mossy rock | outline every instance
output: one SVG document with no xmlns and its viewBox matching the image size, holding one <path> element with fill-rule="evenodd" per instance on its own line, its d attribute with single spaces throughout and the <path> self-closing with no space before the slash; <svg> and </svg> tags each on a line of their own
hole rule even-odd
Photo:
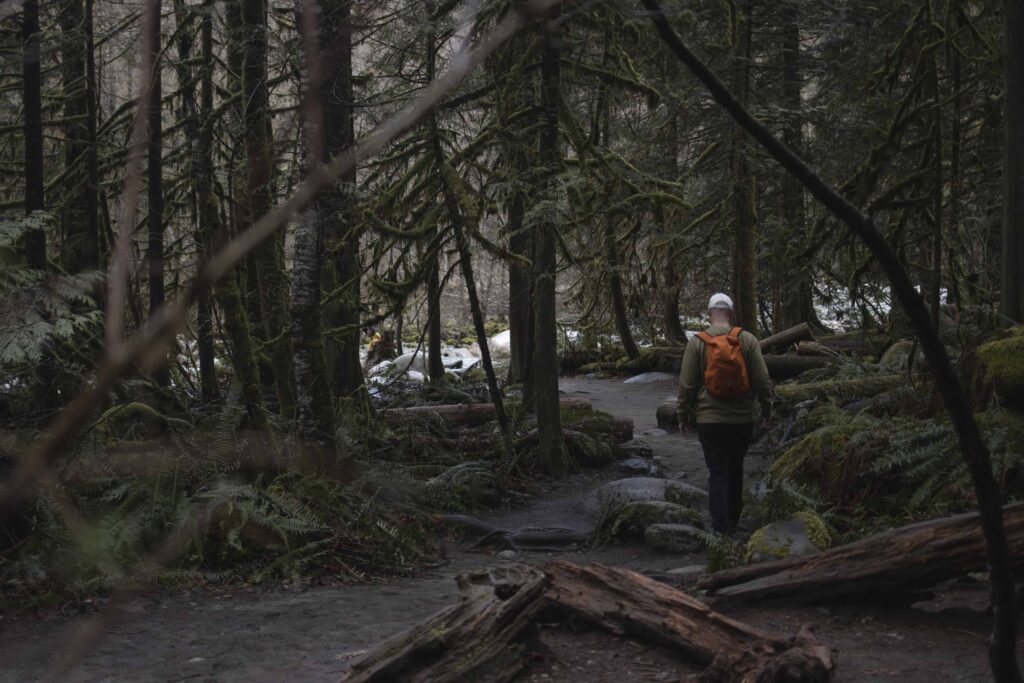
<svg viewBox="0 0 1024 683">
<path fill-rule="evenodd" d="M 832 537 L 827 525 L 821 517 L 811 510 L 804 510 L 794 514 L 793 517 L 804 521 L 807 529 L 807 534 L 812 543 L 820 550 L 826 550 L 832 546 Z"/>
<path fill-rule="evenodd" d="M 580 505 L 583 511 L 598 518 L 603 518 L 609 515 L 612 510 L 632 502 L 665 501 L 684 506 L 702 509 L 707 503 L 707 492 L 683 482 L 647 477 L 631 477 L 605 483 L 585 497 Z"/>
<path fill-rule="evenodd" d="M 914 341 L 904 339 L 893 343 L 883 354 L 879 364 L 882 369 L 888 372 L 898 372 L 907 370 L 909 365 L 911 355 L 914 351 L 915 345 Z"/>
<path fill-rule="evenodd" d="M 97 432 L 104 440 L 116 440 L 120 441 L 155 438 L 165 433 L 168 425 L 167 418 L 150 406 L 139 402 L 134 402 L 126 404 L 114 406 L 104 412 L 94 425 Z"/>
<path fill-rule="evenodd" d="M 482 368 L 475 366 L 465 372 L 462 376 L 463 381 L 469 382 L 486 381 L 486 373 Z"/>
<path fill-rule="evenodd" d="M 745 557 L 747 562 L 761 562 L 813 554 L 825 549 L 830 540 L 824 523 L 811 512 L 797 513 L 793 519 L 772 523 L 760 528 L 753 533 L 747 543 Z M 819 545 L 815 538 L 825 544 Z"/>
<path fill-rule="evenodd" d="M 605 533 L 612 538 L 643 537 L 645 531 L 651 524 L 682 524 L 703 529 L 701 514 L 695 509 L 666 501 L 632 501 L 613 509 L 609 515 L 603 520 L 602 527 Z"/>
<path fill-rule="evenodd" d="M 706 533 L 696 527 L 685 524 L 670 524 L 656 523 L 648 526 L 644 532 L 644 540 L 646 545 L 654 549 L 674 553 L 691 553 L 701 551 L 705 546 Z"/>
<path fill-rule="evenodd" d="M 986 343 L 976 349 L 977 365 L 975 369 L 975 385 L 979 393 L 996 400 L 1002 405 L 1018 407 L 1024 406 L 1024 326 L 1018 326 L 1009 330 L 1005 338 Z"/>
</svg>

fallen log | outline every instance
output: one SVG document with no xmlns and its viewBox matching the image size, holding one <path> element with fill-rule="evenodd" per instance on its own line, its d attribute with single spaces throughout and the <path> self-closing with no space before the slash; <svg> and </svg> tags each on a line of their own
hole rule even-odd
<svg viewBox="0 0 1024 683">
<path fill-rule="evenodd" d="M 555 560 L 544 567 L 550 581 L 545 592 L 548 602 L 619 635 L 626 633 L 660 644 L 678 653 L 693 663 L 707 668 L 700 675 L 699 680 L 720 682 L 815 682 L 831 680 L 834 669 L 831 649 L 821 644 L 806 630 L 791 638 L 781 637 L 755 628 L 715 612 L 702 602 L 676 589 L 629 570 L 596 564 L 581 566 L 562 560 Z"/>
<path fill-rule="evenodd" d="M 817 341 L 802 341 L 797 344 L 797 356 L 833 356 L 838 354 L 852 356 L 858 356 L 871 355 L 872 350 L 866 342 L 857 340 L 842 341 L 830 341 L 821 340 Z"/>
<path fill-rule="evenodd" d="M 775 349 L 783 349 L 799 342 L 806 341 L 813 341 L 814 337 L 813 332 L 808 324 L 805 322 L 772 335 L 761 340 L 760 345 L 762 352 L 769 352 Z"/>
<path fill-rule="evenodd" d="M 986 569 L 986 559 L 979 515 L 970 513 L 953 517 L 927 521 L 885 532 L 813 555 L 766 562 L 717 572 L 698 584 L 722 599 L 747 600 L 785 598 L 802 602 L 823 603 L 848 600 L 889 602 L 904 601 L 942 581 Z M 1004 521 L 1010 557 L 1016 571 L 1024 570 L 1024 502 L 1004 507 Z"/>
<path fill-rule="evenodd" d="M 544 597 L 545 575 L 537 569 L 524 566 L 517 566 L 502 570 L 492 570 L 461 575 L 457 578 L 462 596 L 459 603 L 438 612 L 424 621 L 380 644 L 353 661 L 350 668 L 341 678 L 342 683 L 362 683 L 402 681 L 410 683 L 478 681 L 486 683 L 501 683 L 512 680 L 525 666 L 525 648 L 519 638 L 545 605 Z"/>
<path fill-rule="evenodd" d="M 477 404 L 431 405 L 385 409 L 378 412 L 382 420 L 391 425 L 397 425 L 408 421 L 427 416 L 436 415 L 455 424 L 477 425 L 485 423 L 495 419 L 495 409 L 493 403 L 479 403 Z M 588 399 L 576 398 L 563 398 L 560 402 L 561 410 L 589 411 L 593 409 L 592 403 Z"/>
<path fill-rule="evenodd" d="M 871 397 L 899 386 L 907 381 L 906 375 L 888 374 L 871 374 L 859 378 L 803 383 L 776 387 L 776 395 L 781 399 L 793 404 L 809 400 L 821 401 L 834 400 L 840 403 Z"/>
<path fill-rule="evenodd" d="M 784 380 L 796 377 L 809 370 L 823 368 L 834 362 L 831 358 L 788 355 L 775 355 L 767 354 L 764 358 L 770 377 L 775 380 Z"/>
</svg>

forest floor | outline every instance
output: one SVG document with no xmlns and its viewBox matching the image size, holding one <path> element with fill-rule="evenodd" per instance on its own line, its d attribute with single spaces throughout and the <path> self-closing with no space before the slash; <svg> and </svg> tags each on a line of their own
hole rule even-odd
<svg viewBox="0 0 1024 683">
<path fill-rule="evenodd" d="M 582 551 L 522 552 L 514 559 L 453 549 L 444 565 L 410 576 L 361 585 L 202 589 L 184 594 L 153 591 L 130 602 L 127 613 L 81 661 L 66 680 L 151 682 L 194 681 L 336 681 L 351 659 L 367 648 L 458 599 L 454 576 L 466 570 L 523 561 L 540 564 L 555 557 L 627 567 L 657 575 L 676 568 L 705 563 L 704 554 L 670 555 L 648 551 L 639 545 L 611 545 Z M 899 609 L 853 606 L 823 608 L 761 605 L 721 607 L 722 611 L 749 624 L 792 635 L 804 624 L 812 626 L 821 640 L 837 649 L 837 681 L 990 681 L 986 660 L 988 620 L 981 611 L 987 601 L 982 583 L 946 596 L 941 610 Z M 674 681 L 693 671 L 659 648 L 591 630 L 577 631 L 563 625 L 540 627 L 531 665 L 520 677 L 525 681 L 615 681 Z M 591 399 L 597 409 L 634 420 L 636 436 L 646 441 L 672 477 L 705 488 L 706 472 L 697 439 L 658 431 L 654 416 L 657 403 L 673 394 L 675 383 L 624 384 L 619 380 L 562 378 L 564 394 Z M 0 682 L 38 681 L 68 640 L 70 631 L 90 613 L 78 606 L 41 615 L 0 615 Z M 555 527 L 589 531 L 589 523 L 575 508 L 580 499 L 600 482 L 624 476 L 613 469 L 583 473 L 541 491 L 527 507 L 478 515 L 499 528 Z M 755 451 L 748 460 L 749 477 L 756 478 L 763 466 Z"/>
</svg>

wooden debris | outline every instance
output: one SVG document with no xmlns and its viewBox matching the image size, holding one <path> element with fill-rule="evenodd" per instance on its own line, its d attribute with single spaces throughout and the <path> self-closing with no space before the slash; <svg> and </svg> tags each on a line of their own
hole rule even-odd
<svg viewBox="0 0 1024 683">
<path fill-rule="evenodd" d="M 807 603 L 824 603 L 848 600 L 886 602 L 902 602 L 942 581 L 987 569 L 979 515 L 972 513 L 923 522 L 885 532 L 813 555 L 744 566 L 717 572 L 700 584 L 718 597 L 741 600 L 785 598 Z M 1016 571 L 1024 570 L 1024 502 L 1004 507 L 1004 521 L 1010 556 Z"/>
<path fill-rule="evenodd" d="M 759 342 L 762 352 L 768 352 L 777 349 L 783 349 L 803 341 L 813 341 L 814 337 L 813 332 L 807 323 L 803 323 L 787 329 L 765 338 Z"/>
<path fill-rule="evenodd" d="M 521 565 L 502 570 L 492 570 L 461 575 L 457 578 L 462 595 L 459 603 L 438 612 L 424 621 L 373 648 L 352 663 L 351 667 L 341 678 L 342 683 L 433 682 L 437 683 L 469 681 L 488 683 L 511 681 L 525 666 L 523 646 L 519 638 L 545 605 L 543 594 L 547 577 L 539 570 Z"/>
<path fill-rule="evenodd" d="M 627 634 L 665 647 L 696 665 L 705 667 L 698 680 L 710 683 L 828 683 L 835 669 L 831 649 L 805 630 L 790 638 L 760 630 L 716 612 L 700 601 L 676 589 L 632 571 L 595 564 L 584 566 L 557 559 L 541 570 L 524 566 L 459 575 L 462 600 L 364 653 L 341 678 L 342 683 L 398 681 L 415 683 L 468 681 L 494 683 L 513 680 L 525 667 L 525 634 L 542 609 L 552 607 L 591 622 L 618 635 Z"/>
<path fill-rule="evenodd" d="M 805 631 L 792 638 L 784 638 L 755 628 L 716 612 L 703 603 L 681 591 L 629 570 L 595 564 L 583 566 L 557 559 L 544 567 L 549 579 L 546 594 L 548 601 L 584 619 L 595 623 L 618 635 L 629 634 L 670 648 L 695 664 L 708 667 L 700 676 L 701 681 L 768 683 L 773 681 L 802 682 L 830 681 L 834 668 L 831 650 Z"/>
</svg>

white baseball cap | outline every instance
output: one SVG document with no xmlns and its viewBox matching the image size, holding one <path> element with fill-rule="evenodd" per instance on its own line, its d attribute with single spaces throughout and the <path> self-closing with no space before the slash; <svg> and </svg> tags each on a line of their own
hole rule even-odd
<svg viewBox="0 0 1024 683">
<path fill-rule="evenodd" d="M 732 311 L 734 310 L 732 299 L 727 295 L 723 293 L 715 293 L 710 298 L 708 306 L 708 310 L 721 309 Z"/>
</svg>

